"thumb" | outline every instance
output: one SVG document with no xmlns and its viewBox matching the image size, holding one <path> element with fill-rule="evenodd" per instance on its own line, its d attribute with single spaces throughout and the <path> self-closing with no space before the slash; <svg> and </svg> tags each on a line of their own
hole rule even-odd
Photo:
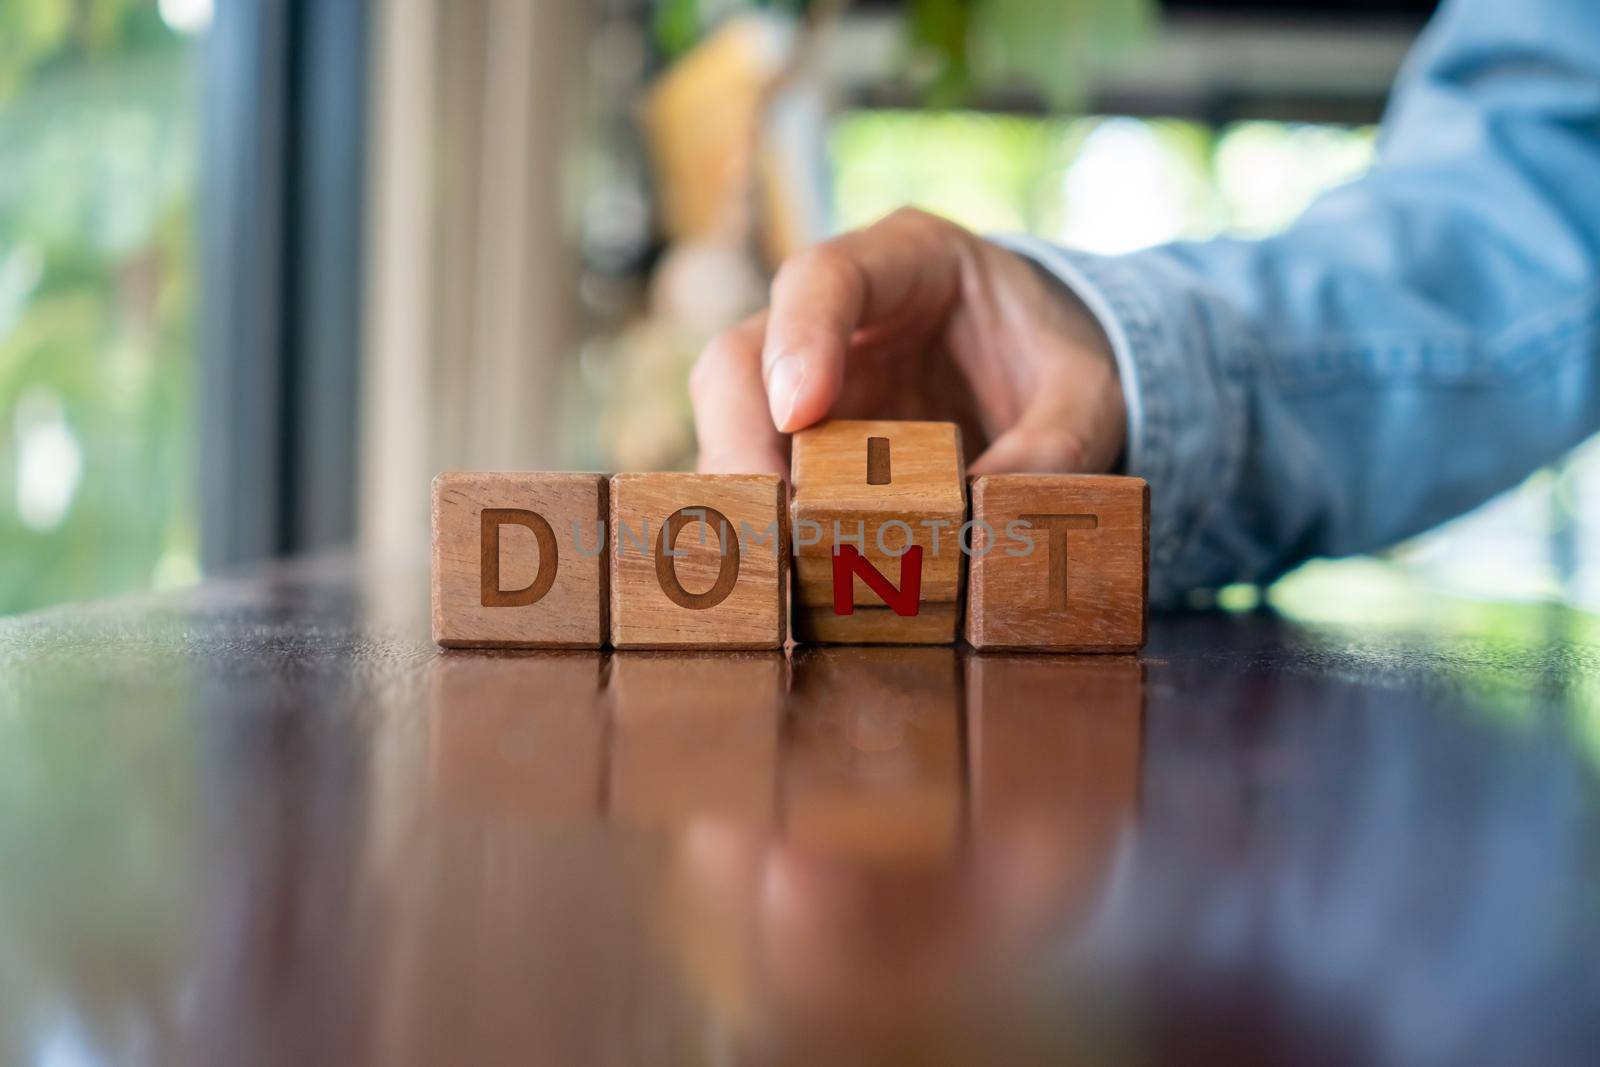
<svg viewBox="0 0 1600 1067">
<path fill-rule="evenodd" d="M 786 260 L 773 282 L 766 338 L 762 354 L 763 376 L 773 423 L 780 432 L 795 432 L 825 417 L 841 391 L 849 341 L 861 318 L 865 296 L 865 281 L 860 268 L 846 249 L 835 243 L 818 245 Z"/>
</svg>

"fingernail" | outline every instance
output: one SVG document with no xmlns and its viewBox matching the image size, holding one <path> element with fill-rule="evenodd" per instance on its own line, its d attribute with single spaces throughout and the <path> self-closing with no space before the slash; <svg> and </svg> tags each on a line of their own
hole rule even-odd
<svg viewBox="0 0 1600 1067">
<path fill-rule="evenodd" d="M 779 358 L 772 366 L 768 379 L 769 404 L 774 423 L 780 430 L 788 425 L 793 415 L 805 377 L 805 365 L 799 356 L 786 355 Z"/>
</svg>

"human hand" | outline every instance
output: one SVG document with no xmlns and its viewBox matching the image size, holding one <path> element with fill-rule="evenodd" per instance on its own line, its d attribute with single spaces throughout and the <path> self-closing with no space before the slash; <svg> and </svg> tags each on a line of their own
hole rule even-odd
<svg viewBox="0 0 1600 1067">
<path fill-rule="evenodd" d="M 1124 447 L 1127 414 L 1110 345 L 1097 322 L 1074 293 L 1024 259 L 938 216 L 903 208 L 875 224 L 803 250 L 783 263 L 773 283 L 769 308 L 726 331 L 706 346 L 689 379 L 703 472 L 788 472 L 787 435 L 828 417 L 947 420 L 960 425 L 972 472 L 1102 472 L 1111 469 Z"/>
</svg>

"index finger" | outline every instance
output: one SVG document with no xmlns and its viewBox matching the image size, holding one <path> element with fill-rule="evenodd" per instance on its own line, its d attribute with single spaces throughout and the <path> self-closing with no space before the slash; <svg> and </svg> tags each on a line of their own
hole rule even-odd
<svg viewBox="0 0 1600 1067">
<path fill-rule="evenodd" d="M 894 313 L 919 293 L 956 291 L 957 259 L 952 238 L 959 230 L 950 223 L 919 211 L 901 210 L 864 229 L 847 233 L 798 253 L 783 264 L 774 280 L 762 360 L 772 421 L 780 431 L 795 432 L 826 416 L 841 392 L 851 340 L 857 330 Z"/>
<path fill-rule="evenodd" d="M 699 448 L 697 470 L 706 473 L 788 473 L 782 438 L 770 419 L 759 359 L 768 317 L 763 311 L 724 332 L 707 345 L 692 370 L 689 384 Z"/>
</svg>

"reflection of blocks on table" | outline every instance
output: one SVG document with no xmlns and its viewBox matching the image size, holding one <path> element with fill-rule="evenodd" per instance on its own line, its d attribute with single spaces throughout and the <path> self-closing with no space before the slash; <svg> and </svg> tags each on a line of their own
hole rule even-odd
<svg viewBox="0 0 1600 1067">
<path fill-rule="evenodd" d="M 975 648 L 1043 651 L 1132 652 L 1143 646 L 1145 637 L 1148 536 L 1148 487 L 1141 478 L 1079 475 L 989 475 L 972 480 L 973 532 L 965 636 Z"/>
<path fill-rule="evenodd" d="M 1109 838 L 1136 814 L 1141 781 L 1144 686 L 1143 665 L 1133 656 L 1040 656 L 985 653 L 966 660 L 967 744 L 974 824 L 981 830 L 1017 823 L 1051 827 L 1061 834 Z"/>
<path fill-rule="evenodd" d="M 958 851 L 964 833 L 960 665 L 954 648 L 826 648 L 796 650 L 780 782 L 785 839 L 812 852 L 897 867 L 917 867 L 947 863 Z"/>
<path fill-rule="evenodd" d="M 794 434 L 792 524 L 795 549 L 795 630 L 798 641 L 845 643 L 949 643 L 955 641 L 964 562 L 958 541 L 966 510 L 964 467 L 958 427 L 950 423 L 881 421 L 835 421 Z M 837 615 L 835 548 L 844 554 L 850 569 L 845 600 L 854 610 Z"/>
<path fill-rule="evenodd" d="M 608 690 L 612 720 L 606 808 L 612 818 L 635 825 L 680 826 L 700 820 L 764 828 L 772 822 L 786 662 L 781 652 L 621 652 L 612 657 Z"/>
<path fill-rule="evenodd" d="M 448 816 L 493 820 L 560 819 L 599 815 L 605 774 L 606 714 L 600 697 L 602 653 L 573 651 L 526 654 L 442 655 L 428 662 L 428 744 L 431 794 L 437 807 Z"/>
<path fill-rule="evenodd" d="M 1050 656 L 983 653 L 966 659 L 966 742 L 970 832 L 975 851 L 1003 856 L 1019 851 L 1029 857 L 1030 887 L 1035 900 L 1050 900 L 1060 915 L 1095 901 L 1111 869 L 1119 845 L 1139 814 L 1143 765 L 1144 677 L 1136 656 Z"/>
<path fill-rule="evenodd" d="M 611 479 L 610 506 L 612 542 L 610 638 L 618 649 L 770 649 L 782 647 L 787 629 L 786 571 L 789 551 L 785 483 L 773 475 L 664 474 L 618 474 Z"/>
<path fill-rule="evenodd" d="M 601 527 L 606 511 L 607 480 L 599 474 L 528 472 L 441 473 L 432 484 L 432 627 L 434 640 L 445 647 L 509 647 L 598 648 L 607 639 L 605 541 Z"/>
</svg>

